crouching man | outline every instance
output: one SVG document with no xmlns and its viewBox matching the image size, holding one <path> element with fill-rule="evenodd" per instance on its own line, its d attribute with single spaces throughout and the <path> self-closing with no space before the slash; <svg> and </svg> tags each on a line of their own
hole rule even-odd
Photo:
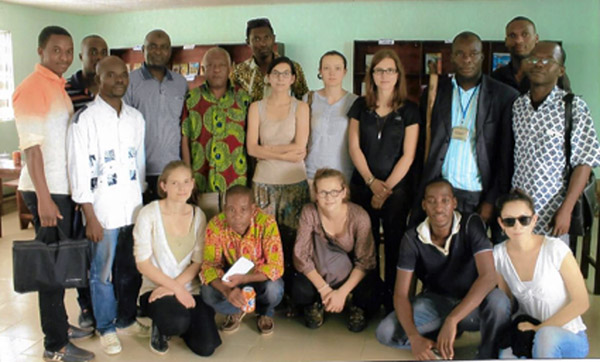
<svg viewBox="0 0 600 362">
<path fill-rule="evenodd" d="M 422 206 L 428 217 L 419 226 L 408 231 L 401 242 L 394 296 L 395 311 L 389 314 L 379 325 L 376 332 L 377 339 L 383 344 L 393 347 L 411 349 L 416 360 L 436 360 L 434 349 L 445 359 L 452 359 L 454 355 L 454 344 L 457 334 L 465 330 L 482 332 L 477 359 L 488 359 L 497 357 L 498 350 L 497 343 L 498 335 L 510 321 L 510 302 L 506 294 L 496 288 L 496 275 L 491 243 L 486 234 L 485 225 L 478 214 L 462 215 L 456 211 L 457 203 L 451 184 L 443 179 L 436 179 L 426 186 Z M 423 284 L 423 291 L 411 302 L 408 295 L 414 273 Z"/>
<path fill-rule="evenodd" d="M 256 296 L 257 328 L 263 334 L 271 334 L 274 329 L 273 313 L 275 308 L 282 300 L 284 283 L 281 278 L 283 274 L 283 255 L 280 235 L 275 219 L 256 206 L 252 190 L 244 186 L 236 185 L 226 191 L 224 212 L 212 218 L 208 224 L 206 231 L 204 255 L 204 260 L 200 274 L 203 281 L 202 294 L 204 302 L 213 307 L 217 312 L 226 315 L 226 319 L 220 329 L 225 332 L 233 332 L 238 330 L 245 312 L 240 309 L 247 303 L 242 291 L 245 286 L 253 286 Z M 224 274 L 242 256 L 254 263 L 254 268 L 248 274 L 236 274 L 228 277 L 228 281 L 221 280 Z"/>
</svg>

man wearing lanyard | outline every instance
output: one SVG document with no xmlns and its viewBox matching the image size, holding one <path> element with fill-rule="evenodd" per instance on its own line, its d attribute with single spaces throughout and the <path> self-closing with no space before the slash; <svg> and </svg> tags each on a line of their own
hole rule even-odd
<svg viewBox="0 0 600 362">
<path fill-rule="evenodd" d="M 455 195 L 458 201 L 457 210 L 463 213 L 478 212 L 484 221 L 488 222 L 492 215 L 494 202 L 498 195 L 510 188 L 510 172 L 512 160 L 510 144 L 512 104 L 518 95 L 517 91 L 481 73 L 483 58 L 481 38 L 473 32 L 462 32 L 455 37 L 452 44 L 451 60 L 456 73 L 452 78 L 440 78 L 431 118 L 431 138 L 430 151 L 422 172 L 420 182 L 420 196 L 415 200 L 422 200 L 423 186 L 434 179 L 440 177 L 447 179 L 455 189 Z M 419 208 L 414 208 L 410 224 L 415 225 L 425 217 Z M 424 116 L 427 99 L 421 101 Z M 424 98 L 429 93 L 425 89 Z M 423 145 L 417 149 L 425 149 Z"/>
</svg>

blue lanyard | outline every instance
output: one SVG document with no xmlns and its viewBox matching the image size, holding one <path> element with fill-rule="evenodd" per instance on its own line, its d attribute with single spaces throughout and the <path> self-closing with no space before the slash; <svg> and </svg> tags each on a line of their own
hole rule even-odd
<svg viewBox="0 0 600 362">
<path fill-rule="evenodd" d="M 458 93 L 459 97 L 459 103 L 463 122 L 465 120 L 467 112 L 468 112 L 470 108 L 471 102 L 473 99 L 478 90 L 479 85 L 475 87 L 468 101 L 466 108 L 463 108 L 462 96 L 461 91 L 461 87 L 457 84 Z"/>
</svg>

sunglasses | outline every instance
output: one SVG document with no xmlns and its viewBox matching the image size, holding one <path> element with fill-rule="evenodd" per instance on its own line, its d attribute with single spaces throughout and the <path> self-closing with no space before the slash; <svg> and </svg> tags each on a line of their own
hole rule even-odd
<svg viewBox="0 0 600 362">
<path fill-rule="evenodd" d="M 523 215 L 518 217 L 514 217 L 502 218 L 501 220 L 503 224 L 507 227 L 511 227 L 515 226 L 517 220 L 523 226 L 527 226 L 531 223 L 533 216 L 529 216 Z"/>
</svg>

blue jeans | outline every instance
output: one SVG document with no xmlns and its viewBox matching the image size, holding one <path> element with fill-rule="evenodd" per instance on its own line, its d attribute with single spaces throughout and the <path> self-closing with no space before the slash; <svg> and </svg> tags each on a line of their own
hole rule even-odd
<svg viewBox="0 0 600 362">
<path fill-rule="evenodd" d="M 284 290 L 284 283 L 281 278 L 274 281 L 269 280 L 262 282 L 252 283 L 238 287 L 250 286 L 253 287 L 256 293 L 256 313 L 259 315 L 273 316 L 275 307 L 281 302 Z M 209 285 L 203 285 L 201 294 L 204 302 L 212 307 L 216 312 L 226 315 L 240 313 L 241 310 L 232 305 L 221 292 Z"/>
<path fill-rule="evenodd" d="M 549 359 L 560 358 L 585 358 L 589 352 L 589 344 L 587 335 L 585 331 L 581 331 L 576 334 L 560 327 L 549 326 L 540 328 L 536 333 L 533 341 L 532 354 L 532 358 L 545 358 Z M 506 359 L 514 359 L 518 358 L 512 352 L 511 348 L 500 350 L 499 358 Z"/>
<path fill-rule="evenodd" d="M 112 272 L 118 243 L 131 237 L 132 228 L 129 225 L 121 228 L 103 230 L 103 239 L 96 243 L 92 243 L 91 247 L 92 251 L 92 259 L 90 267 L 90 288 L 92 300 L 92 305 L 96 322 L 96 328 L 101 335 L 110 332 L 115 332 L 117 326 L 115 322 L 117 315 L 117 300 L 113 283 L 114 277 Z M 120 325 L 117 327 L 126 327 Z M 134 297 L 133 301 L 136 302 Z"/>
<path fill-rule="evenodd" d="M 485 297 L 480 305 L 459 323 L 457 327 L 457 331 L 481 331 L 481 342 L 477 358 L 484 359 L 496 358 L 498 349 L 497 345 L 498 335 L 510 322 L 511 305 L 509 299 L 504 292 L 496 288 Z M 443 296 L 426 292 L 416 297 L 412 304 L 414 321 L 419 333 L 430 337 L 441 329 L 445 319 L 461 301 L 461 299 Z M 376 336 L 379 342 L 387 346 L 404 349 L 410 349 L 410 342 L 396 316 L 394 311 L 381 321 L 376 331 Z"/>
</svg>

